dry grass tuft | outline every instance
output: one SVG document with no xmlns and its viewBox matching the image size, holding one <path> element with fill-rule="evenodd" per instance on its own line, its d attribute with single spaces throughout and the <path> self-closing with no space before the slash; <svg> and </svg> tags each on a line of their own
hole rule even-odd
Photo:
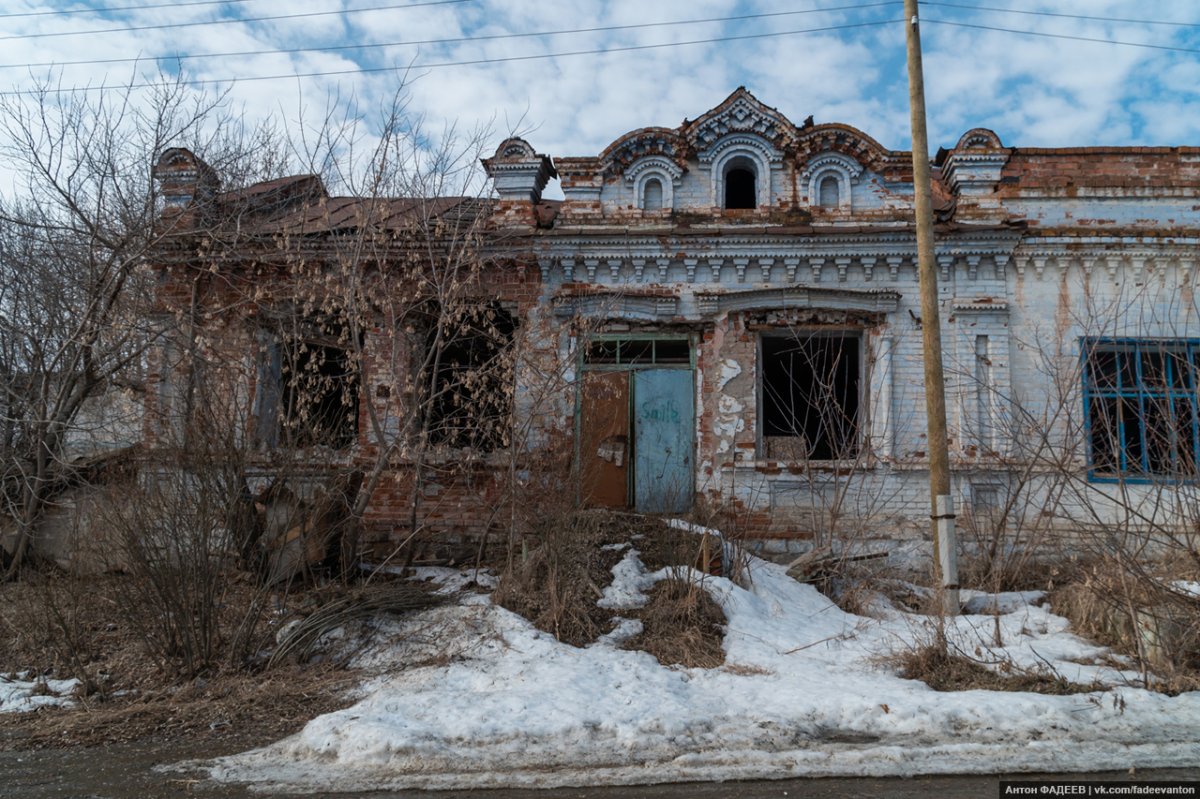
<svg viewBox="0 0 1200 799">
<path fill-rule="evenodd" d="M 933 643 L 896 653 L 892 660 L 900 669 L 900 677 L 922 681 L 937 691 L 991 690 L 998 691 L 1029 692 L 1054 695 L 1065 695 L 1105 690 L 1100 684 L 1085 685 L 1072 682 L 1055 673 L 1017 670 L 1008 660 L 998 664 L 1003 674 L 987 668 L 983 663 Z"/>
<path fill-rule="evenodd" d="M 410 582 L 385 581 L 350 589 L 344 596 L 337 597 L 325 603 L 288 630 L 267 663 L 268 670 L 291 660 L 307 662 L 319 646 L 322 638 L 330 632 L 372 620 L 388 614 L 395 615 L 419 610 L 443 603 L 446 597 L 435 594 L 418 584 Z"/>
<path fill-rule="evenodd" d="M 596 602 L 602 595 L 602 586 L 611 581 L 611 568 L 624 555 L 621 551 L 601 549 L 605 545 L 628 541 L 629 533 L 611 513 L 582 512 L 547 521 L 533 538 L 537 542 L 512 569 L 503 574 L 493 599 L 497 604 L 529 619 L 540 629 L 551 633 L 562 642 L 577 646 L 583 646 L 594 641 L 611 627 L 611 612 L 597 607 Z"/>
<path fill-rule="evenodd" d="M 1145 680 L 1153 689 L 1172 694 L 1200 689 L 1200 600 L 1168 590 L 1166 586 L 1175 576 L 1123 572 L 1117 563 L 1095 563 L 1076 581 L 1058 588 L 1051 593 L 1050 602 L 1055 612 L 1067 618 L 1079 633 L 1112 647 L 1117 652 L 1130 657 L 1139 664 Z"/>
<path fill-rule="evenodd" d="M 176 742 L 200 743 L 234 740 L 245 746 L 260 745 L 294 733 L 315 716 L 348 706 L 352 701 L 349 690 L 360 682 L 357 675 L 332 666 L 288 667 L 261 674 L 230 673 L 207 679 L 197 679 L 174 688 L 159 688 L 100 701 L 82 700 L 76 708 L 0 714 L 0 748 L 55 748 L 103 745 L 153 738 L 157 743 Z"/>
<path fill-rule="evenodd" d="M 625 642 L 624 648 L 647 651 L 663 665 L 678 665 L 697 668 L 715 668 L 724 664 L 723 629 L 727 617 L 705 588 L 695 581 L 682 578 L 669 578 L 659 582 L 650 592 L 647 604 L 635 614 L 643 623 L 643 631 Z"/>
<path fill-rule="evenodd" d="M 529 619 L 540 629 L 550 632 L 562 642 L 577 646 L 588 645 L 612 628 L 613 611 L 596 606 L 612 576 L 612 568 L 632 546 L 648 570 L 704 565 L 714 551 L 719 558 L 720 546 L 702 536 L 673 528 L 661 520 L 631 513 L 591 510 L 570 513 L 544 522 L 531 538 L 535 543 L 512 569 L 503 575 L 493 598 L 496 603 Z M 666 664 L 706 667 L 720 666 L 724 659 L 721 627 L 726 617 L 704 589 L 687 578 L 665 580 L 655 588 L 646 607 L 628 615 L 642 619 L 645 630 L 629 642 L 625 648 L 644 649 Z"/>
</svg>

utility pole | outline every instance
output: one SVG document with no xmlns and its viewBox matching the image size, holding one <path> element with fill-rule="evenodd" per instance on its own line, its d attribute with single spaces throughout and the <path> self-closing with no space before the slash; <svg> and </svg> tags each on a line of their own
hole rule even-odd
<svg viewBox="0 0 1200 799">
<path fill-rule="evenodd" d="M 945 396 L 934 242 L 931 178 L 927 133 L 918 11 L 918 0 L 905 0 L 907 62 L 911 117 L 914 193 L 925 386 L 927 410 L 927 447 L 930 467 L 931 515 L 943 611 L 955 616 L 960 610 L 954 510 L 950 482 Z"/>
</svg>

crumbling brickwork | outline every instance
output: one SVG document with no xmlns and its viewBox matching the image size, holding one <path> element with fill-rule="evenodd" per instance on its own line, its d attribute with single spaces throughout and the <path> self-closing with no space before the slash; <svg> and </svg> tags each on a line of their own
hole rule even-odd
<svg viewBox="0 0 1200 799">
<path fill-rule="evenodd" d="M 419 456 L 400 409 L 415 390 L 395 377 L 418 379 L 423 340 L 411 315 L 373 324 L 364 339 L 357 440 L 330 463 L 369 470 L 390 445 L 383 475 L 370 490 L 363 517 L 369 548 L 381 557 L 408 535 L 464 537 L 511 529 L 533 490 L 588 504 L 578 476 L 599 458 L 605 480 L 624 481 L 623 506 L 717 516 L 728 529 L 794 551 L 846 531 L 868 540 L 924 537 L 928 527 L 928 480 L 910 153 L 890 151 L 860 131 L 837 123 L 797 125 L 741 88 L 719 106 L 676 128 L 644 128 L 623 135 L 597 156 L 549 157 L 520 139 L 507 139 L 485 163 L 498 197 L 474 208 L 480 268 L 471 274 L 477 297 L 497 301 L 520 322 L 513 346 L 511 438 L 491 452 L 431 451 Z M 956 502 L 965 517 L 987 514 L 1018 481 L 1028 493 L 1023 512 L 1068 520 L 1077 510 L 1098 523 L 1131 497 L 1160 490 L 1163 466 L 1141 451 L 1160 447 L 1146 421 L 1118 445 L 1120 466 L 1097 464 L 1097 408 L 1083 375 L 1097 350 L 1133 359 L 1127 341 L 1155 340 L 1186 354 L 1200 332 L 1192 291 L 1200 232 L 1200 149 L 1187 147 L 1022 149 L 1008 147 L 990 130 L 974 129 L 934 160 L 938 269 Z M 163 317 L 191 307 L 197 274 L 232 274 L 269 259 L 281 280 L 294 260 L 337 260 L 326 242 L 352 218 L 355 199 L 320 197 L 313 213 L 313 185 L 292 180 L 271 187 L 292 192 L 257 222 L 275 237 L 303 218 L 307 243 L 284 254 L 259 241 L 197 256 L 195 248 L 164 254 Z M 159 168 L 180 199 L 167 216 L 185 242 L 206 216 L 187 180 L 212 180 L 178 151 Z M 589 452 L 578 447 L 598 411 L 585 387 L 593 371 L 624 393 L 630 420 Z M 201 305 L 241 320 L 239 345 L 251 349 L 255 319 L 279 297 L 261 280 L 251 298 L 204 296 Z M 1081 489 L 1066 497 L 1050 490 L 1053 469 L 1070 471 Z M 376 440 L 370 408 L 390 418 L 400 443 Z M 1168 460 L 1187 472 L 1179 439 L 1190 435 L 1179 421 Z M 248 366 L 243 390 L 253 406 L 263 368 Z M 543 200 L 542 191 L 557 175 L 565 200 Z M 687 446 L 666 445 L 673 425 L 686 425 Z M 205 290 L 231 292 L 237 281 L 207 279 Z M 1106 479 L 1121 482 L 1124 501 L 1103 494 Z M 395 249 L 361 267 L 370 271 L 402 255 Z M 461 198 L 442 198 L 435 215 L 460 207 Z M 678 474 L 688 475 L 681 502 Z"/>
</svg>

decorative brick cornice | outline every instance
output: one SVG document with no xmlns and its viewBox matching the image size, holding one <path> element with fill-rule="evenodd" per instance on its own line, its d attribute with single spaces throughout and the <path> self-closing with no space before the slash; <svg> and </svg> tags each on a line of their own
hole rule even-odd
<svg viewBox="0 0 1200 799">
<path fill-rule="evenodd" d="M 764 310 L 822 309 L 883 313 L 895 311 L 902 296 L 899 292 L 889 289 L 862 289 L 807 287 L 795 286 L 737 291 L 701 292 L 695 296 L 702 316 L 723 314 L 734 312 Z"/>
<path fill-rule="evenodd" d="M 570 294 L 557 296 L 553 300 L 553 310 L 556 317 L 563 318 L 584 317 L 594 319 L 614 319 L 634 321 L 665 321 L 679 316 L 679 298 L 672 296 L 657 296 L 635 295 L 614 291 L 576 295 Z"/>
</svg>

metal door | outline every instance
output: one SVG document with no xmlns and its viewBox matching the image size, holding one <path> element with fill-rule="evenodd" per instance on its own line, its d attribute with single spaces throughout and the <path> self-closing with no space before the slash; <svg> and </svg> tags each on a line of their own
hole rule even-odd
<svg viewBox="0 0 1200 799">
<path fill-rule="evenodd" d="M 692 371 L 679 369 L 647 369 L 633 372 L 634 442 L 634 475 L 635 507 L 642 512 L 682 512 L 689 509 L 692 501 L 694 480 L 692 464 L 694 431 L 693 382 Z"/>
<path fill-rule="evenodd" d="M 582 488 L 582 499 L 585 506 L 628 508 L 629 453 L 629 371 L 610 372 L 585 372 L 583 378 L 580 429 L 580 453 Z"/>
</svg>

